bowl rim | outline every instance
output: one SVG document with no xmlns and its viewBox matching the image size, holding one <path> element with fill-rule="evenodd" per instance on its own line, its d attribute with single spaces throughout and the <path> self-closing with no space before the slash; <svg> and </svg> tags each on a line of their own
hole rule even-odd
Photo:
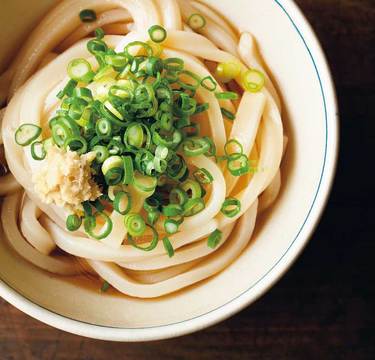
<svg viewBox="0 0 375 360">
<path fill-rule="evenodd" d="M 273 0 L 287 16 L 298 33 L 308 52 L 314 65 L 320 84 L 325 109 L 326 133 L 326 153 L 319 186 L 315 197 L 304 223 L 293 241 L 278 261 L 259 279 L 245 291 L 233 299 L 213 310 L 190 319 L 171 324 L 141 328 L 118 328 L 91 324 L 65 317 L 44 308 L 27 299 L 0 279 L 0 296 L 8 302 L 23 312 L 44 323 L 64 331 L 91 338 L 104 340 L 130 342 L 151 341 L 172 338 L 195 332 L 216 324 L 239 312 L 252 303 L 265 293 L 281 278 L 294 262 L 307 244 L 321 218 L 329 197 L 336 171 L 339 147 L 339 118 L 337 100 L 333 79 L 325 55 L 314 31 L 300 9 L 293 0 Z M 329 140 L 328 144 L 328 129 L 330 129 Z"/>
</svg>

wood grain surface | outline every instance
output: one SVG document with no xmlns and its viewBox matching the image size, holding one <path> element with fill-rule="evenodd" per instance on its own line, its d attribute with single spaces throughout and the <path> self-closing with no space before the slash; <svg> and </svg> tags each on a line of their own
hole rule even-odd
<svg viewBox="0 0 375 360">
<path fill-rule="evenodd" d="M 223 323 L 195 334 L 176 339 L 142 344 L 119 344 L 87 339 L 61 332 L 28 317 L 0 299 L 0 360 L 27 359 L 37 360 L 72 359 L 82 360 L 133 359 L 302 359 L 375 359 L 375 321 L 374 310 L 375 298 L 373 270 L 375 245 L 373 192 L 374 187 L 375 91 L 375 0 L 297 0 L 300 6 L 318 34 L 330 62 L 337 86 L 341 116 L 341 153 L 337 176 L 332 195 L 323 218 L 312 240 L 298 261 L 281 281 L 255 304 Z"/>
</svg>

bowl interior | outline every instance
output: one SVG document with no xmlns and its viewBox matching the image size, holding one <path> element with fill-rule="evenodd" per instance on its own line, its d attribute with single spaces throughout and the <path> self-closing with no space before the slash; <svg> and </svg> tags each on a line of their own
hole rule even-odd
<svg viewBox="0 0 375 360">
<path fill-rule="evenodd" d="M 194 318 L 218 308 L 245 292 L 251 292 L 253 285 L 260 281 L 290 248 L 306 220 L 319 188 L 326 148 L 326 130 L 325 113 L 318 76 L 311 57 L 300 35 L 278 2 L 259 0 L 205 0 L 226 15 L 229 20 L 241 30 L 248 30 L 254 34 L 264 59 L 279 89 L 283 102 L 283 118 L 289 143 L 282 170 L 283 188 L 276 204 L 257 221 L 257 230 L 252 242 L 235 263 L 217 276 L 174 294 L 155 300 L 141 300 L 119 295 L 110 291 L 104 294 L 100 292 L 100 284 L 84 278 L 61 278 L 37 269 L 20 258 L 6 245 L 4 237 L 0 234 L 0 279 L 28 299 L 44 308 L 69 318 L 99 325 L 126 328 L 142 328 L 175 323 Z M 0 40 L 4 51 L 0 55 L 0 67 L 6 63 L 6 54 L 15 49 L 25 40 L 24 35 L 53 1 L 49 0 L 14 0 L 3 5 L 0 17 L 4 18 L 1 23 Z M 21 7 L 25 17 L 18 12 Z"/>
</svg>

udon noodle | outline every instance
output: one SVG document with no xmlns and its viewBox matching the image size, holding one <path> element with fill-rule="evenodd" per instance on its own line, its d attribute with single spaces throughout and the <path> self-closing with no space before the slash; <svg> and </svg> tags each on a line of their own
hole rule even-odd
<svg viewBox="0 0 375 360">
<path fill-rule="evenodd" d="M 249 32 L 240 33 L 219 14 L 202 2 L 186 0 L 65 0 L 58 3 L 37 26 L 24 44 L 8 70 L 2 75 L 0 84 L 3 107 L 0 113 L 2 125 L 0 143 L 5 150 L 5 156 L 1 161 L 8 170 L 0 179 L 0 195 L 4 197 L 1 212 L 3 228 L 8 242 L 19 255 L 41 269 L 63 276 L 81 275 L 83 269 L 92 272 L 122 293 L 139 298 L 152 298 L 171 293 L 219 273 L 235 261 L 250 241 L 258 213 L 269 207 L 275 201 L 281 186 L 280 166 L 286 141 L 281 120 L 280 100 L 274 85 L 265 71 L 253 37 Z M 15 131 L 24 122 L 37 125 L 44 129 L 61 102 L 55 95 L 67 84 L 66 68 L 73 58 L 83 58 L 93 63 L 93 57 L 85 47 L 94 30 L 101 27 L 106 34 L 103 40 L 115 51 L 122 51 L 126 45 L 134 41 L 145 41 L 149 39 L 147 30 L 154 25 L 162 25 L 167 31 L 168 35 L 162 44 L 162 58 L 178 58 L 183 60 L 186 69 L 203 78 L 209 76 L 216 78 L 215 70 L 218 63 L 237 63 L 242 73 L 250 69 L 262 71 L 265 80 L 263 88 L 257 92 L 244 91 L 241 75 L 227 83 L 217 81 L 217 91 L 234 90 L 240 94 L 239 100 L 219 99 L 205 88 L 198 88 L 196 97 L 210 106 L 205 114 L 197 115 L 203 133 L 211 137 L 216 147 L 218 156 L 224 156 L 224 146 L 230 138 L 242 144 L 243 152 L 256 170 L 239 177 L 233 175 L 225 166 L 204 155 L 188 158 L 189 166 L 207 169 L 213 177 L 204 210 L 191 217 L 186 217 L 178 231 L 168 237 L 174 249 L 174 257 L 169 257 L 161 240 L 152 251 L 145 252 L 129 244 L 121 216 L 113 209 L 109 214 L 113 224 L 113 231 L 109 236 L 99 241 L 88 236 L 82 229 L 72 232 L 67 231 L 65 224 L 67 210 L 54 204 L 45 204 L 36 191 L 32 176 L 39 166 L 30 155 L 30 147 L 21 147 L 15 143 Z M 242 208 L 232 217 L 227 217 L 220 210 L 227 197 L 237 198 Z M 78 15 L 84 9 L 92 9 L 97 14 L 96 21 L 83 24 Z M 200 14 L 205 20 L 205 27 L 193 30 L 188 22 L 192 14 Z M 216 230 L 221 231 L 221 242 L 215 247 L 207 247 L 207 238 Z M 235 114 L 235 121 L 229 121 L 223 114 L 221 108 Z"/>
</svg>

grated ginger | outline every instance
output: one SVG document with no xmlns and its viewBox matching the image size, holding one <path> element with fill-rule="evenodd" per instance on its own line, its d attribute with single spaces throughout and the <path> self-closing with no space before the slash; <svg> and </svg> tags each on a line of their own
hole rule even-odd
<svg viewBox="0 0 375 360">
<path fill-rule="evenodd" d="M 75 213 L 83 211 L 81 203 L 85 201 L 93 201 L 102 195 L 99 188 L 92 178 L 90 164 L 95 158 L 95 153 L 88 153 L 81 156 L 77 153 L 69 150 L 65 151 L 53 145 L 48 151 L 43 164 L 39 170 L 33 174 L 32 179 L 36 193 L 38 194 L 42 201 L 48 204 L 55 204 Z"/>
</svg>

